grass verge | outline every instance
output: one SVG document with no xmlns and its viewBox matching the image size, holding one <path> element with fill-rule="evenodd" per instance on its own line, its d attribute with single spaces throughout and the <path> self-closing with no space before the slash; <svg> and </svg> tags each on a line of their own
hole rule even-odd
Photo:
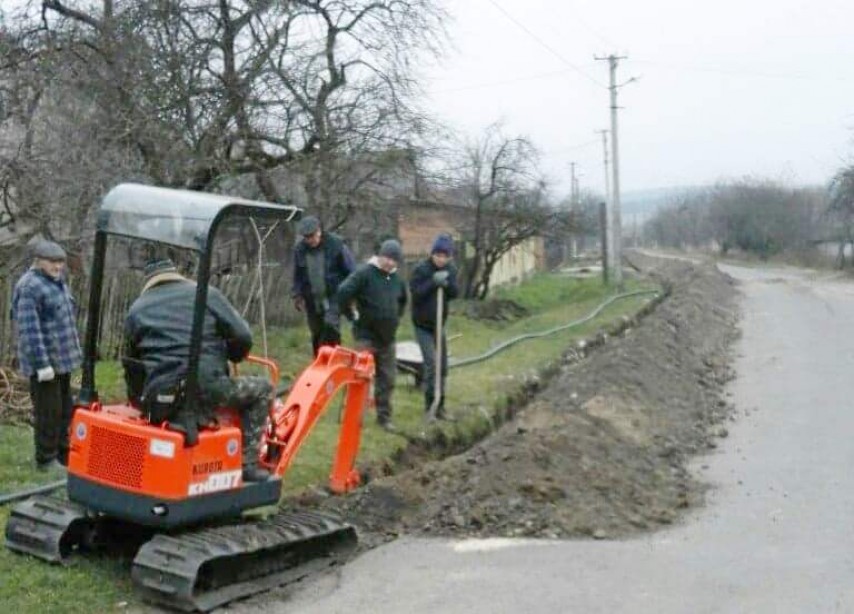
<svg viewBox="0 0 854 614">
<path fill-rule="evenodd" d="M 358 464 L 373 471 L 392 472 L 412 441 L 444 445 L 438 456 L 449 448 L 458 448 L 486 435 L 517 400 L 526 382 L 548 369 L 574 343 L 639 312 L 651 300 L 649 295 L 616 301 L 589 323 L 542 338 L 526 340 L 484 362 L 450 370 L 446 407 L 458 420 L 426 431 L 423 422 L 424 403 L 422 393 L 414 387 L 408 376 L 399 375 L 394 397 L 394 421 L 402 434 L 390 434 L 376 427 L 372 414 L 366 417 Z M 118 611 L 135 602 L 129 578 L 130 560 L 107 556 L 77 557 L 69 567 L 53 566 L 1 549 L 0 560 L 0 604 L 3 612 L 30 613 L 84 613 Z M 510 323 L 472 320 L 462 316 L 463 304 L 455 302 L 448 323 L 449 349 L 454 359 L 478 355 L 502 342 L 522 334 L 545 330 L 584 317 L 614 292 L 595 279 L 577 279 L 545 273 L 515 288 L 499 291 L 498 297 L 515 301 L 527 309 L 530 315 Z M 286 478 L 284 496 L 294 495 L 308 487 L 325 485 L 338 438 L 337 403 L 333 402 L 300 452 Z M 46 480 L 33 469 L 32 431 L 26 426 L 0 425 L 0 492 L 11 492 Z M 308 332 L 302 328 L 268 331 L 269 354 L 279 360 L 283 374 L 294 378 L 311 359 Z M 103 399 L 120 399 L 123 389 L 120 366 L 114 361 L 98 365 L 97 382 Z M 399 340 L 415 339 L 411 324 L 407 318 L 398 335 Z M 647 283 L 629 279 L 624 290 L 657 289 Z M 4 525 L 10 508 L 0 507 L 0 524 Z M 255 348 L 260 352 L 260 335 Z"/>
</svg>

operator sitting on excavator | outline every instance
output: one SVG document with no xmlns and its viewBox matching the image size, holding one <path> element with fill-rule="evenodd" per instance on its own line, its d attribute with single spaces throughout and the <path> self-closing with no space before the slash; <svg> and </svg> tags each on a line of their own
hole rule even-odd
<svg viewBox="0 0 854 614">
<path fill-rule="evenodd" d="M 145 283 L 140 295 L 131 306 L 125 322 L 125 373 L 129 397 L 154 423 L 169 421 L 172 428 L 185 432 L 188 443 L 194 443 L 196 427 L 211 423 L 214 407 L 223 406 L 235 408 L 240 412 L 243 437 L 243 481 L 255 482 L 266 480 L 271 474 L 257 465 L 257 451 L 266 417 L 273 398 L 273 387 L 266 378 L 249 376 L 229 377 L 227 361 L 238 362 L 246 357 L 252 345 L 252 335 L 248 325 L 220 291 L 209 286 L 199 362 L 199 416 L 185 416 L 183 392 L 188 369 L 196 284 L 180 274 L 172 261 L 166 259 L 149 262 L 145 268 Z"/>
</svg>

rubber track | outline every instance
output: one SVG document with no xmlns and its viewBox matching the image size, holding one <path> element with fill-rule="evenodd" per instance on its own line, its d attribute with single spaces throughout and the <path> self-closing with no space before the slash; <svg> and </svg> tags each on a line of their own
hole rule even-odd
<svg viewBox="0 0 854 614">
<path fill-rule="evenodd" d="M 260 522 L 249 522 L 183 533 L 173 536 L 158 534 L 140 549 L 133 563 L 132 576 L 135 584 L 145 600 L 174 609 L 185 611 L 207 611 L 234 600 L 296 581 L 315 571 L 338 564 L 351 554 L 356 545 L 356 529 L 333 516 L 311 512 L 282 513 Z"/>
<path fill-rule="evenodd" d="M 34 497 L 14 506 L 7 522 L 5 532 L 5 545 L 11 550 L 32 555 L 46 561 L 57 563 L 63 562 L 72 551 L 81 544 L 88 532 L 92 530 L 92 519 L 87 516 L 85 508 L 64 500 L 47 497 Z"/>
</svg>

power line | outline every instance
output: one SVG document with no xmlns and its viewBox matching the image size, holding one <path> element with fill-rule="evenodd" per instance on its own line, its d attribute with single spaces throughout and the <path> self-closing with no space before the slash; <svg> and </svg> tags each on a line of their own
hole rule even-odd
<svg viewBox="0 0 854 614">
<path fill-rule="evenodd" d="M 574 5 L 574 3 L 567 0 L 564 0 L 564 6 L 569 9 L 572 14 L 572 16 L 575 20 L 579 24 L 601 42 L 605 44 L 609 48 L 613 48 L 617 46 L 590 26 L 584 19 L 579 16 L 579 12 Z"/>
<path fill-rule="evenodd" d="M 565 64 L 597 86 L 604 89 L 606 86 L 595 79 L 579 67 L 568 60 L 553 48 L 542 40 L 528 28 L 509 13 L 494 0 L 488 1 L 508 19 L 527 34 L 539 44 Z"/>
<path fill-rule="evenodd" d="M 572 151 L 596 145 L 600 143 L 599 139 L 592 140 L 577 144 L 566 147 L 562 147 L 554 149 L 547 149 L 541 150 L 545 153 L 551 155 L 564 152 Z"/>
<path fill-rule="evenodd" d="M 728 69 L 695 65 L 683 65 L 671 64 L 647 60 L 633 60 L 634 63 L 644 64 L 673 70 L 677 70 L 693 72 L 709 72 L 727 75 L 776 79 L 807 80 L 817 80 L 852 81 L 852 79 L 840 78 L 836 76 L 830 77 L 802 74 L 780 73 L 770 73 L 759 71 L 732 69 Z"/>
<path fill-rule="evenodd" d="M 509 79 L 491 82 L 487 82 L 454 88 L 438 90 L 435 90 L 434 93 L 449 93 L 486 88 L 510 84 L 547 78 L 564 75 L 573 69 L 562 70 L 536 74 Z"/>
<path fill-rule="evenodd" d="M 852 79 L 841 79 L 837 77 L 827 77 L 812 75 L 802 75 L 778 73 L 765 73 L 754 71 L 731 69 L 724 69 L 687 65 L 676 65 L 638 59 L 637 63 L 669 69 L 697 72 L 710 72 L 735 76 L 756 77 L 774 79 L 813 80 L 831 79 L 845 82 L 852 81 Z M 509 79 L 487 82 L 452 88 L 434 90 L 434 93 L 450 93 L 494 87 L 528 81 L 550 78 L 564 75 L 568 72 L 576 71 L 575 67 L 560 70 L 521 76 Z M 430 79 L 437 82 L 445 79 L 441 77 L 433 77 Z"/>
</svg>

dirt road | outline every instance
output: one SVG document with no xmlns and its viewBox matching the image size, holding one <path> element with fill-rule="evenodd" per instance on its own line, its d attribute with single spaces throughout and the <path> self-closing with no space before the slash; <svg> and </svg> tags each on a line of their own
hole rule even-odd
<svg viewBox="0 0 854 614">
<path fill-rule="evenodd" d="M 692 473 L 713 486 L 703 507 L 691 505 L 675 526 L 641 536 L 612 540 L 606 531 L 602 540 L 448 539 L 402 538 L 364 554 L 335 575 L 320 578 L 275 599 L 237 605 L 254 611 L 355 612 L 568 612 L 854 612 L 854 544 L 850 519 L 854 504 L 854 413 L 850 408 L 854 384 L 854 284 L 795 272 L 726 268 L 727 273 L 742 281 L 742 337 L 736 344 L 736 379 L 728 388 L 738 410 L 713 454 L 695 457 Z M 668 430 L 671 444 L 684 449 L 693 439 L 680 437 L 679 413 L 672 413 Z M 554 402 L 568 395 L 567 383 L 557 382 L 558 395 L 543 395 Z M 583 516 L 588 509 L 568 499 L 561 504 Z M 676 402 L 681 398 L 662 373 L 660 386 L 671 389 Z M 610 361 L 630 352 L 634 344 L 618 348 Z M 466 500 L 465 485 L 459 485 L 459 499 Z M 641 419 L 632 423 L 642 433 L 645 423 Z M 605 516 L 607 507 L 592 508 Z M 600 436 L 600 446 L 613 445 Z"/>
</svg>

